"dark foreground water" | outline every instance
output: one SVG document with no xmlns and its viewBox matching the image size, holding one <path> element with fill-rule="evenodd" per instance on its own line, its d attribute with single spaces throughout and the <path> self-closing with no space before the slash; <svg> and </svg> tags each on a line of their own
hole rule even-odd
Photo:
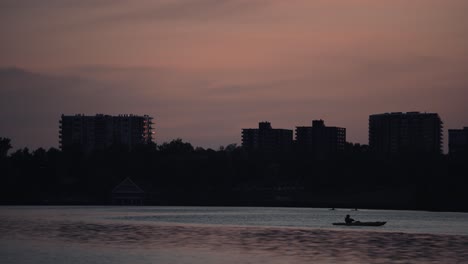
<svg viewBox="0 0 468 264">
<path fill-rule="evenodd" d="M 133 264 L 150 263 L 347 263 L 468 263 L 468 213 L 443 213 L 404 211 L 360 210 L 339 209 L 335 210 L 302 208 L 240 208 L 208 207 L 0 207 L 0 263 L 129 263 Z M 335 227 L 330 223 L 342 221 L 346 213 L 362 221 L 388 221 L 383 227 Z"/>
</svg>

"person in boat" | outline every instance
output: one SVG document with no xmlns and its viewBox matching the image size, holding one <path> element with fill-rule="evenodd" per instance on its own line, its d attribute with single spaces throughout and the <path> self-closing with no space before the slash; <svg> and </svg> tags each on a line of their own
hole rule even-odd
<svg viewBox="0 0 468 264">
<path fill-rule="evenodd" d="M 349 214 L 347 216 L 346 214 L 345 221 L 346 224 L 350 224 L 354 222 L 355 222 L 355 220 L 351 218 Z"/>
</svg>

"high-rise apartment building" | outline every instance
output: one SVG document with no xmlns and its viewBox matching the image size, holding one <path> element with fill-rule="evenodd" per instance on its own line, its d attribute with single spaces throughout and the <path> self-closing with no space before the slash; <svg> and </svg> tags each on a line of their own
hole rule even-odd
<svg viewBox="0 0 468 264">
<path fill-rule="evenodd" d="M 286 129 L 272 129 L 270 122 L 260 122 L 258 130 L 257 128 L 242 129 L 242 147 L 248 150 L 273 151 L 287 151 L 292 149 L 293 135 L 293 131 Z"/>
<path fill-rule="evenodd" d="M 437 113 L 431 113 L 409 112 L 406 113 L 398 112 L 370 115 L 369 120 L 369 148 L 373 151 L 379 153 L 391 154 L 402 153 L 442 153 L 442 121 Z"/>
<path fill-rule="evenodd" d="M 346 129 L 339 127 L 327 127 L 323 120 L 312 120 L 312 127 L 296 127 L 296 145 L 298 150 L 307 152 L 312 153 L 316 156 L 326 156 L 331 154 L 335 154 L 344 151 L 345 147 L 346 139 Z"/>
<path fill-rule="evenodd" d="M 65 150 L 71 148 L 78 148 L 86 152 L 92 151 L 98 149 L 103 149 L 114 144 L 121 144 L 127 146 L 131 149 L 135 146 L 152 142 L 153 131 L 152 130 L 153 118 L 147 115 L 142 116 L 134 115 L 123 115 L 113 116 L 100 114 L 93 116 L 78 115 L 62 115 L 60 122 L 60 132 L 59 137 L 60 149 Z"/>
<path fill-rule="evenodd" d="M 449 154 L 452 155 L 464 154 L 468 154 L 468 127 L 464 127 L 463 129 L 450 129 L 448 130 L 449 136 L 448 140 L 449 142 Z"/>
</svg>

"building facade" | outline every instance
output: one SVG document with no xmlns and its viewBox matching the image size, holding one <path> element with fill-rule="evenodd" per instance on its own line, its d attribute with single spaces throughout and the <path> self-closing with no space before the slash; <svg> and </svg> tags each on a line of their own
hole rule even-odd
<svg viewBox="0 0 468 264">
<path fill-rule="evenodd" d="M 450 129 L 448 130 L 449 136 L 448 140 L 449 142 L 449 154 L 452 155 L 464 155 L 468 154 L 468 127 L 464 127 L 463 129 Z"/>
<path fill-rule="evenodd" d="M 293 131 L 286 129 L 272 129 L 270 122 L 259 122 L 259 128 L 254 128 L 242 129 L 242 147 L 250 151 L 256 150 L 261 151 L 288 151 L 292 149 L 293 139 Z"/>
<path fill-rule="evenodd" d="M 142 116 L 134 115 L 123 115 L 113 116 L 100 114 L 93 116 L 78 115 L 61 115 L 59 138 L 60 148 L 64 150 L 72 148 L 78 148 L 86 152 L 106 148 L 114 144 L 120 144 L 132 148 L 138 145 L 151 143 L 153 136 L 152 120 L 153 118 L 147 115 Z"/>
<path fill-rule="evenodd" d="M 442 153 L 442 121 L 437 113 L 431 113 L 409 112 L 406 113 L 398 112 L 370 115 L 369 120 L 369 147 L 371 151 L 378 153 L 390 154 L 405 153 L 427 153 L 438 154 Z"/>
<path fill-rule="evenodd" d="M 336 154 L 344 151 L 346 142 L 346 129 L 339 127 L 327 127 L 323 120 L 312 120 L 312 127 L 296 127 L 296 146 L 299 151 L 307 152 L 312 153 L 316 156 L 326 156 Z"/>
</svg>

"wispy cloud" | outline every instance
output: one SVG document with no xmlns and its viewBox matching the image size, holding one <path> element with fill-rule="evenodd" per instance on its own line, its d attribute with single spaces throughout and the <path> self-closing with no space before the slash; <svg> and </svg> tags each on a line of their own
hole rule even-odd
<svg viewBox="0 0 468 264">
<path fill-rule="evenodd" d="M 0 8 L 9 8 L 13 9 L 17 8 L 22 9 L 45 8 L 64 8 L 68 9 L 79 8 L 84 8 L 108 6 L 114 4 L 118 4 L 123 2 L 126 0 L 82 0 L 78 1 L 74 0 L 44 0 L 40 1 L 32 0 L 2 0 L 0 3 Z"/>
<path fill-rule="evenodd" d="M 90 22 L 99 24 L 103 22 L 108 23 L 125 23 L 131 21 L 146 21 L 151 20 L 155 21 L 170 20 L 174 21 L 211 20 L 236 16 L 237 19 L 240 14 L 247 12 L 255 11 L 255 9 L 267 4 L 267 1 L 229 0 L 220 1 L 218 0 L 186 0 L 182 1 L 178 0 L 171 1 L 155 2 L 151 4 L 130 10 L 123 10 L 121 12 L 100 17 Z"/>
</svg>

